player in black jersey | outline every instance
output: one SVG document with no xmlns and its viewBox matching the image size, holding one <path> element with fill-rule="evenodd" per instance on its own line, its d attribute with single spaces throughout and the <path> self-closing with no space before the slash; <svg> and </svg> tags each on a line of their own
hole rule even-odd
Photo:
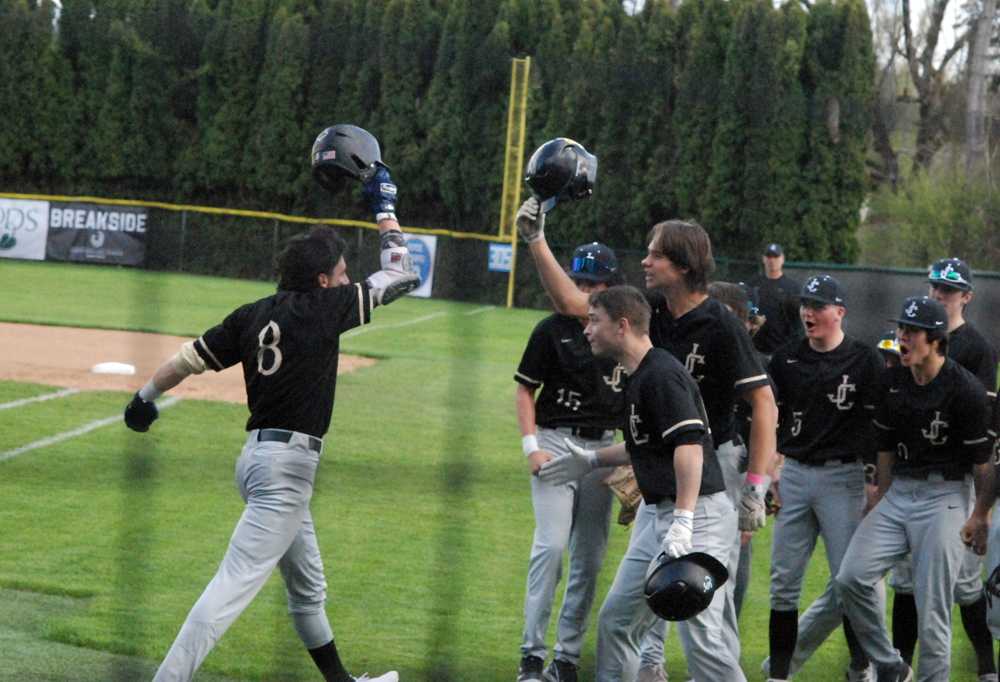
<svg viewBox="0 0 1000 682">
<path fill-rule="evenodd" d="M 192 374 L 242 365 L 250 414 L 246 427 L 249 432 L 236 466 L 237 480 L 246 505 L 217 573 L 193 607 L 155 677 L 156 682 L 190 680 L 213 646 L 259 591 L 277 565 L 286 584 L 290 616 L 296 631 L 327 682 L 398 682 L 394 670 L 376 678 L 350 676 L 341 663 L 325 611 L 326 581 L 309 506 L 323 441 L 330 422 L 336 384 L 340 333 L 369 322 L 373 307 L 389 303 L 419 285 L 419 277 L 411 271 L 409 254 L 395 215 L 396 186 L 376 156 L 364 185 L 364 193 L 376 217 L 382 245 L 382 269 L 359 283 L 351 283 L 346 273 L 345 244 L 329 227 L 318 227 L 310 235 L 293 238 L 278 259 L 278 293 L 238 308 L 196 340 L 184 344 L 178 354 L 163 364 L 125 410 L 125 422 L 133 430 L 146 431 L 158 415 L 154 400 Z M 330 139 L 330 128 L 317 139 L 317 146 Z"/>
<path fill-rule="evenodd" d="M 967 545 L 979 555 L 985 552 L 994 488 L 994 473 L 987 430 L 988 398 L 981 382 L 947 355 L 947 317 L 943 307 L 928 297 L 912 297 L 905 300 L 897 321 L 901 366 L 885 370 L 874 421 L 878 434 L 878 503 L 862 520 L 841 563 L 835 582 L 857 638 L 878 669 L 879 680 L 910 680 L 914 674 L 891 643 L 886 632 L 884 614 L 874 596 L 876 583 L 908 552 L 912 554 L 914 592 L 919 609 L 920 680 L 950 680 L 951 612 L 955 586 Z M 975 477 L 976 502 L 970 514 L 968 475 Z"/>
<path fill-rule="evenodd" d="M 778 451 L 784 458 L 780 486 L 781 513 L 776 517 L 771 560 L 770 680 L 787 680 L 797 639 L 798 604 L 803 579 L 818 536 L 823 536 L 830 572 L 834 576 L 866 506 L 863 461 L 874 462 L 872 416 L 883 363 L 874 349 L 844 334 L 842 323 L 846 310 L 846 295 L 836 279 L 826 274 L 809 278 L 800 293 L 800 315 L 806 338 L 778 348 L 767 367 L 776 390 L 780 416 Z M 847 680 L 868 680 L 868 661 L 853 635 L 848 622 L 844 623 L 852 660 L 847 673 Z M 824 600 L 826 614 L 813 611 L 812 618 L 840 622 L 844 616 L 831 584 L 828 588 L 834 598 Z"/>
<path fill-rule="evenodd" d="M 530 477 L 535 528 L 527 578 L 524 627 L 518 681 L 542 680 L 546 650 L 545 639 L 556 588 L 562 571 L 563 554 L 569 548 L 569 566 L 564 600 L 559 615 L 553 660 L 543 677 L 550 682 L 575 682 L 588 618 L 596 590 L 596 581 L 606 552 L 613 496 L 600 471 L 593 471 L 578 479 L 558 486 Z M 609 358 L 595 358 L 584 334 L 584 323 L 578 319 L 555 314 L 544 319 L 534 328 L 515 375 L 517 415 L 522 435 L 522 450 L 534 475 L 546 461 L 569 454 L 564 438 L 588 450 L 612 444 L 615 430 L 622 427 L 624 381 L 620 364 Z M 607 246 L 596 242 L 579 246 L 574 252 L 570 274 L 582 293 L 598 292 L 622 281 L 615 255 Z"/>
<path fill-rule="evenodd" d="M 739 512 L 739 530 L 755 531 L 765 524 L 765 495 L 769 480 L 767 474 L 774 460 L 777 410 L 770 385 L 745 328 L 725 306 L 707 295 L 706 288 L 714 267 L 710 238 L 697 223 L 673 220 L 655 225 L 650 232 L 643 264 L 647 297 L 652 309 L 649 335 L 654 346 L 668 350 L 696 379 L 708 413 L 715 449 L 726 480 L 727 490 Z M 533 197 L 520 206 L 516 221 L 521 237 L 527 242 L 544 285 L 559 313 L 572 316 L 586 315 L 588 303 L 556 261 L 544 237 L 545 216 Z M 643 648 L 642 681 L 662 679 L 662 637 L 665 627 L 658 621 Z M 735 429 L 734 405 L 740 397 L 750 403 L 752 415 L 748 468 L 745 476 L 740 473 L 740 463 L 746 450 Z M 733 601 L 733 582 L 729 581 L 722 587 L 727 603 L 725 640 L 738 660 L 740 647 L 737 618 Z M 734 576 L 737 572 L 740 543 L 739 533 L 730 538 L 732 548 L 729 560 L 724 562 Z"/>
<path fill-rule="evenodd" d="M 941 304 L 947 314 L 948 344 L 948 356 L 976 376 L 984 386 L 993 401 L 996 396 L 996 351 L 973 324 L 964 319 L 964 310 L 974 297 L 972 273 L 968 265 L 957 257 L 937 260 L 928 271 L 928 296 Z M 987 606 L 982 586 L 982 559 L 975 554 L 967 553 L 964 558 L 963 567 L 955 587 L 955 599 L 959 606 L 963 628 L 976 653 L 979 682 L 997 682 L 997 670 L 993 655 L 993 645 L 986 621 Z M 891 583 L 894 590 L 893 609 L 893 643 L 907 662 L 912 661 L 918 636 L 917 625 L 918 614 L 914 597 L 910 561 L 906 559 L 894 568 Z"/>
<path fill-rule="evenodd" d="M 736 512 L 726 493 L 723 475 L 713 449 L 706 412 L 694 379 L 670 353 L 653 347 L 648 336 L 650 309 L 641 291 L 621 285 L 592 295 L 586 334 L 595 355 L 616 359 L 630 376 L 625 389 L 626 413 L 625 442 L 591 451 L 566 443 L 572 454 L 549 461 L 539 470 L 540 479 L 556 482 L 570 481 L 596 468 L 631 463 L 644 501 L 638 515 L 650 517 L 642 524 L 637 520 L 625 555 L 598 618 L 597 682 L 617 682 L 633 679 L 638 663 L 638 642 L 656 618 L 645 603 L 644 584 L 648 569 L 662 552 L 673 558 L 699 550 L 727 562 L 736 528 Z M 677 624 L 690 672 L 695 679 L 725 682 L 742 682 L 745 678 L 724 637 L 724 601 L 716 598 L 709 607 L 689 620 Z"/>
</svg>

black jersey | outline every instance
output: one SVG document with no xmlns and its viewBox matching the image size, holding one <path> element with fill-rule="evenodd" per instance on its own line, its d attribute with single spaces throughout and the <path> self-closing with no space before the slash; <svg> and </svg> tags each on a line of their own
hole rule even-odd
<svg viewBox="0 0 1000 682">
<path fill-rule="evenodd" d="M 997 358 L 995 349 L 978 330 L 970 322 L 966 322 L 948 334 L 948 356 L 975 375 L 993 397 L 996 393 Z"/>
<path fill-rule="evenodd" d="M 971 473 L 972 465 L 988 462 L 990 454 L 990 444 L 987 432 L 987 395 L 981 383 L 967 370 L 948 358 L 936 377 L 926 385 L 917 385 L 908 367 L 892 367 L 884 372 L 874 423 L 879 436 L 879 450 L 895 452 L 893 475 L 924 477 L 930 472 L 942 473 L 952 478 Z"/>
<path fill-rule="evenodd" d="M 318 288 L 306 292 L 282 291 L 236 309 L 222 323 L 206 331 L 195 343 L 195 349 L 210 368 L 219 371 L 242 362 L 250 414 L 246 429 L 275 428 L 297 431 L 322 438 L 329 426 L 334 401 L 339 353 L 339 337 L 342 332 L 369 322 L 373 304 L 367 284 L 360 283 L 329 288 Z"/>
<path fill-rule="evenodd" d="M 611 359 L 595 358 L 578 319 L 560 315 L 551 315 L 537 324 L 530 337 L 514 378 L 518 382 L 531 389 L 542 388 L 536 399 L 536 424 L 547 428 L 568 427 L 596 427 L 608 430 L 622 428 L 624 375 L 621 366 Z"/>
<path fill-rule="evenodd" d="M 673 461 L 675 448 L 680 445 L 700 443 L 703 449 L 703 463 L 700 496 L 725 491 L 725 485 L 709 431 L 706 412 L 697 386 L 690 375 L 671 354 L 662 349 L 654 348 L 648 352 L 626 384 L 626 417 L 625 440 L 638 485 L 647 503 L 654 504 L 666 498 L 676 499 L 676 480 Z"/>
<path fill-rule="evenodd" d="M 863 459 L 868 462 L 875 461 L 875 442 L 872 421 L 879 389 L 883 363 L 875 348 L 846 336 L 837 347 L 827 352 L 818 352 L 811 347 L 807 339 L 782 346 L 772 357 L 768 369 L 774 384 L 779 411 L 778 452 L 804 463 L 819 463 L 832 459 Z"/>
<path fill-rule="evenodd" d="M 801 336 L 801 324 L 797 314 L 801 284 L 787 276 L 783 275 L 775 280 L 760 275 L 752 281 L 751 285 L 756 289 L 758 307 L 766 319 L 765 323 L 753 338 L 753 345 L 764 354 L 771 354 L 790 341 Z"/>
<path fill-rule="evenodd" d="M 747 331 L 739 319 L 718 300 L 709 298 L 677 319 L 672 316 L 661 293 L 646 292 L 653 311 L 650 326 L 650 337 L 654 346 L 668 350 L 696 380 L 709 418 L 713 440 L 716 446 L 733 439 L 736 433 L 734 411 L 735 403 L 742 392 L 769 383 Z"/>
</svg>

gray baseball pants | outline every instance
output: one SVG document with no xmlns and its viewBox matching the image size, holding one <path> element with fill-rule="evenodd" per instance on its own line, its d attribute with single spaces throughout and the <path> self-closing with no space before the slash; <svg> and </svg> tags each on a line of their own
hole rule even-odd
<svg viewBox="0 0 1000 682">
<path fill-rule="evenodd" d="M 561 485 L 551 485 L 531 476 L 531 489 L 535 520 L 535 530 L 529 563 L 524 611 L 525 621 L 521 648 L 522 656 L 533 655 L 545 660 L 547 653 L 545 639 L 556 589 L 561 576 L 564 552 L 569 549 L 569 571 L 564 599 L 559 615 L 554 656 L 578 665 L 589 614 L 595 597 L 597 577 L 606 553 L 612 507 L 613 493 L 603 482 L 609 470 L 598 468 L 577 481 Z M 572 436 L 569 430 L 538 428 L 539 447 L 558 458 L 568 454 L 565 438 L 584 448 L 595 449 L 613 444 L 614 431 L 608 431 L 605 438 L 595 441 Z"/>
<path fill-rule="evenodd" d="M 735 607 L 735 597 L 740 566 L 741 545 L 739 532 L 737 523 L 733 544 L 728 559 L 723 561 L 729 571 L 730 578 L 719 591 L 724 592 L 726 602 L 723 613 L 725 632 L 725 641 L 731 648 L 737 661 L 740 656 L 738 613 Z M 733 441 L 728 441 L 719 446 L 716 452 L 726 487 L 726 492 L 735 511 L 739 502 L 745 474 L 740 471 L 740 460 L 746 456 L 746 447 Z M 641 668 L 653 667 L 664 664 L 664 642 L 668 629 L 668 622 L 658 618 L 643 640 L 641 646 Z M 748 578 L 748 570 L 743 573 Z"/>
<path fill-rule="evenodd" d="M 154 678 L 154 682 L 180 682 L 190 680 L 211 649 L 261 589 L 276 566 L 280 568 L 286 586 L 289 612 L 298 635 L 308 649 L 319 647 L 334 639 L 325 611 L 326 582 L 309 506 L 319 454 L 307 447 L 307 436 L 295 433 L 289 443 L 258 442 L 255 430 L 250 432 L 236 465 L 236 484 L 247 506 L 237 524 L 219 569 L 193 607 Z"/>
<path fill-rule="evenodd" d="M 601 609 L 598 622 L 597 661 L 597 682 L 622 682 L 634 680 L 639 666 L 640 643 L 658 618 L 645 605 L 644 582 L 650 563 L 661 551 L 662 540 L 673 520 L 673 502 L 666 500 L 657 505 L 641 504 L 626 553 L 622 560 L 611 588 Z M 697 682 L 744 682 L 746 678 L 740 668 L 738 655 L 734 655 L 732 643 L 728 643 L 724 619 L 725 593 L 720 589 L 708 608 L 689 620 L 677 623 L 677 629 L 691 677 Z M 737 517 L 730 498 L 722 492 L 697 498 L 693 523 L 693 551 L 707 552 L 726 564 L 731 554 L 732 538 L 737 532 Z"/>
<path fill-rule="evenodd" d="M 875 587 L 889 569 L 910 552 L 913 558 L 914 591 L 919 617 L 919 661 L 916 679 L 922 682 L 945 682 L 949 679 L 951 646 L 951 612 L 954 590 L 966 550 L 958 533 L 967 517 L 969 486 L 967 481 L 947 481 L 935 474 L 927 480 L 897 477 L 880 503 L 862 520 L 841 563 L 836 582 L 838 592 L 860 643 L 880 671 L 897 668 L 902 661 L 892 644 L 886 628 L 885 611 L 877 601 Z"/>
</svg>

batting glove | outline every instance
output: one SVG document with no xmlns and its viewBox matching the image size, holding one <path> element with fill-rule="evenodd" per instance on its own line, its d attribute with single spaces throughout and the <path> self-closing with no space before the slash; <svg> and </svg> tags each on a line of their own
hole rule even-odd
<svg viewBox="0 0 1000 682">
<path fill-rule="evenodd" d="M 766 481 L 755 485 L 745 481 L 742 487 L 739 508 L 739 531 L 755 531 L 763 527 L 766 523 L 765 498 L 768 486 Z"/>
<path fill-rule="evenodd" d="M 693 511 L 675 508 L 673 521 L 662 541 L 662 549 L 670 558 L 676 558 L 691 553 L 693 549 Z"/>
<path fill-rule="evenodd" d="M 547 462 L 538 470 L 538 478 L 553 485 L 565 484 L 577 480 L 594 469 L 597 464 L 596 451 L 584 449 L 565 439 L 565 443 L 570 452 L 566 455 L 554 459 Z"/>
<path fill-rule="evenodd" d="M 147 432 L 150 426 L 158 417 L 158 409 L 154 402 L 142 400 L 137 391 L 132 400 L 125 409 L 124 416 L 124 420 L 129 429 L 139 432 Z"/>
<path fill-rule="evenodd" d="M 388 170 L 385 166 L 379 165 L 374 175 L 364 183 L 362 193 L 370 209 L 375 216 L 376 222 L 386 219 L 395 219 L 395 212 L 397 197 L 397 187 L 391 178 Z"/>
<path fill-rule="evenodd" d="M 541 210 L 540 202 L 534 197 L 530 197 L 521 206 L 516 215 L 516 226 L 519 234 L 525 242 L 530 243 L 544 238 L 544 230 L 545 214 Z"/>
</svg>

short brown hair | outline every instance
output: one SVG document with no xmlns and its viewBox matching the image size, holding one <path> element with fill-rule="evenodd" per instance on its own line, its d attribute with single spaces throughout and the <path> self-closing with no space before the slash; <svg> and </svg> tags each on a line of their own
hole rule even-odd
<svg viewBox="0 0 1000 682">
<path fill-rule="evenodd" d="M 709 284 L 707 288 L 707 292 L 710 297 L 719 301 L 730 308 L 739 319 L 744 323 L 748 322 L 749 316 L 749 298 L 745 290 L 737 284 L 721 281 L 714 281 Z"/>
<path fill-rule="evenodd" d="M 647 335 L 649 331 L 649 324 L 651 313 L 651 308 L 643 293 L 636 288 L 628 285 L 617 285 L 591 294 L 589 300 L 590 306 L 602 308 L 612 320 L 627 319 L 633 330 L 640 335 Z"/>
<path fill-rule="evenodd" d="M 685 283 L 691 291 L 704 292 L 715 267 L 710 238 L 704 228 L 694 221 L 669 220 L 654 225 L 649 232 L 647 243 L 670 259 L 676 266 L 686 268 Z"/>
</svg>

